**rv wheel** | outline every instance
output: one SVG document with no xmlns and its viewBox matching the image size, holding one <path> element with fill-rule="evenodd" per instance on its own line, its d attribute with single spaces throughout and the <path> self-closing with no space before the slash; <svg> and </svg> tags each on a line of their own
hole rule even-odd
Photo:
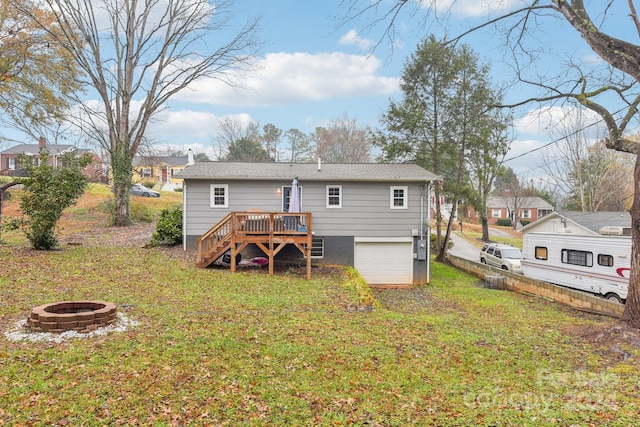
<svg viewBox="0 0 640 427">
<path fill-rule="evenodd" d="M 610 294 L 605 295 L 605 299 L 613 303 L 622 304 L 623 302 L 621 298 L 617 295 L 613 293 L 608 293 Z"/>
</svg>

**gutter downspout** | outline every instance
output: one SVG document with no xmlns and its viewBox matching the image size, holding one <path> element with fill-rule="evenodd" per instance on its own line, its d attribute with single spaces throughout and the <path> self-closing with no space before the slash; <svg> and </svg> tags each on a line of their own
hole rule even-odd
<svg viewBox="0 0 640 427">
<path fill-rule="evenodd" d="M 427 210 L 425 222 L 426 228 L 426 235 L 427 246 L 426 250 L 427 262 L 427 284 L 430 284 L 430 280 L 431 270 L 430 266 L 431 260 L 431 202 L 430 204 L 431 198 L 431 188 L 432 182 L 429 181 L 426 186 L 426 190 Z"/>
</svg>

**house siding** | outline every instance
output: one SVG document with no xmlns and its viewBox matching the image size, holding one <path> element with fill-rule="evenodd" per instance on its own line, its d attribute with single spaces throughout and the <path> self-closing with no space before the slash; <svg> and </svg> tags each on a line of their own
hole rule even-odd
<svg viewBox="0 0 640 427">
<path fill-rule="evenodd" d="M 414 183 L 346 182 L 338 183 L 316 182 L 301 182 L 303 212 L 312 212 L 312 227 L 316 237 L 330 236 L 383 237 L 412 236 L 412 230 L 420 229 L 420 221 L 421 185 Z M 261 181 L 246 182 L 242 181 L 186 181 L 185 188 L 186 211 L 189 216 L 185 233 L 189 242 L 203 234 L 225 216 L 229 212 L 259 208 L 265 211 L 282 212 L 282 194 L 277 191 L 284 186 L 289 186 L 291 182 Z M 210 184 L 229 184 L 229 208 L 210 208 Z M 408 189 L 408 209 L 390 209 L 390 186 L 405 185 Z M 326 184 L 342 185 L 342 209 L 326 208 Z"/>
</svg>

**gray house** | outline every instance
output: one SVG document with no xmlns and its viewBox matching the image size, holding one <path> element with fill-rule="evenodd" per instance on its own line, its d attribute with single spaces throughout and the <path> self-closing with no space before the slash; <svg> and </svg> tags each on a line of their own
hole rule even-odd
<svg viewBox="0 0 640 427">
<path fill-rule="evenodd" d="M 334 264 L 355 266 L 369 284 L 402 285 L 428 283 L 428 245 L 423 236 L 428 236 L 429 195 L 431 184 L 439 177 L 414 164 L 321 164 L 199 162 L 188 166 L 176 176 L 184 181 L 183 228 L 185 250 L 198 250 L 200 266 L 206 266 L 222 255 L 222 249 L 249 256 L 256 250 L 269 253 L 270 259 L 277 261 L 290 257 L 307 260 L 308 270 L 311 264 Z M 291 189 L 295 177 L 299 183 L 300 213 L 290 212 Z M 296 227 L 290 227 L 291 221 L 296 221 Z M 226 239 L 225 247 L 221 242 Z"/>
</svg>

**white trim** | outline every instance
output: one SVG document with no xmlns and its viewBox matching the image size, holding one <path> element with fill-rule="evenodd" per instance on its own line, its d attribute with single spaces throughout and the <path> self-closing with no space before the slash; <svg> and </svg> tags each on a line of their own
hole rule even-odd
<svg viewBox="0 0 640 427">
<path fill-rule="evenodd" d="M 329 209 L 341 209 L 342 207 L 342 198 L 343 194 L 342 189 L 342 185 L 326 185 L 326 208 Z M 338 204 L 336 205 L 332 205 L 329 203 L 330 197 L 334 198 L 337 197 L 338 199 Z M 329 193 L 330 189 L 335 189 L 337 188 L 338 190 L 338 195 L 330 195 Z"/>
<path fill-rule="evenodd" d="M 413 237 L 354 237 L 354 243 L 386 243 L 384 242 L 392 243 L 396 243 L 409 242 L 413 243 L 414 240 Z"/>
<path fill-rule="evenodd" d="M 399 209 L 408 209 L 408 186 L 390 186 L 390 209 L 396 210 Z M 403 198 L 402 196 L 403 206 L 396 206 L 393 202 L 397 199 L 394 194 L 394 190 L 403 190 Z"/>
<path fill-rule="evenodd" d="M 215 209 L 228 208 L 229 204 L 229 188 L 228 184 L 210 184 L 210 207 Z M 214 193 L 216 189 L 223 189 L 224 191 L 223 197 L 224 203 L 222 204 L 215 204 L 214 202 L 215 198 Z M 221 196 L 216 196 L 219 197 Z"/>
</svg>

